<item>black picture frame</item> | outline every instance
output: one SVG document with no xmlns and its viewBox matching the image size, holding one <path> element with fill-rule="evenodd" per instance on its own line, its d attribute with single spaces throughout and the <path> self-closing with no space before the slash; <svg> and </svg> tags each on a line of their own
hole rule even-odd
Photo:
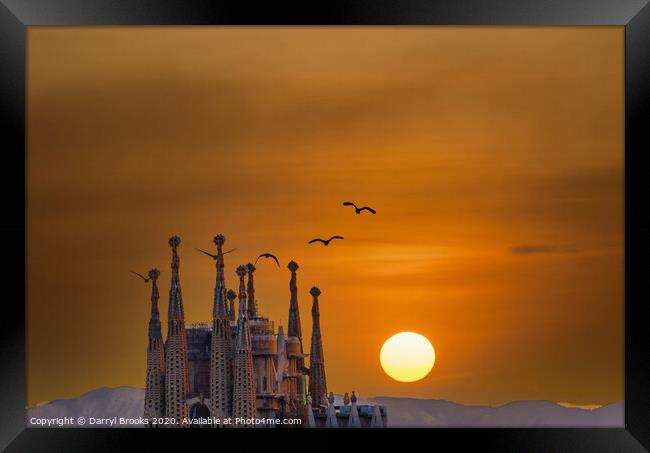
<svg viewBox="0 0 650 453">
<path fill-rule="evenodd" d="M 3 166 L 2 186 L 3 206 L 0 223 L 2 234 L 0 325 L 0 447 L 8 446 L 7 451 L 65 451 L 114 449 L 140 435 L 155 443 L 201 441 L 214 442 L 214 430 L 182 430 L 169 436 L 170 430 L 82 429 L 27 429 L 25 419 L 26 360 L 25 283 L 26 222 L 25 218 L 26 98 L 26 31 L 29 26 L 108 25 L 553 25 L 617 25 L 625 28 L 625 428 L 616 429 L 496 429 L 374 430 L 371 437 L 381 441 L 390 436 L 404 437 L 405 442 L 417 435 L 419 444 L 435 446 L 442 442 L 451 442 L 456 450 L 466 447 L 492 448 L 501 451 L 643 451 L 650 448 L 650 357 L 648 345 L 648 318 L 643 316 L 645 303 L 650 300 L 647 282 L 650 276 L 643 259 L 650 254 L 650 211 L 643 199 L 643 190 L 650 176 L 644 153 L 650 151 L 650 9 L 647 0 L 399 0 L 335 0 L 312 2 L 259 2 L 227 0 L 0 0 L 0 119 Z M 303 440 L 307 446 L 335 441 L 346 429 Z M 269 436 L 277 437 L 280 430 L 273 433 L 248 433 L 246 439 L 268 441 Z M 286 430 L 297 440 L 308 430 Z"/>
</svg>

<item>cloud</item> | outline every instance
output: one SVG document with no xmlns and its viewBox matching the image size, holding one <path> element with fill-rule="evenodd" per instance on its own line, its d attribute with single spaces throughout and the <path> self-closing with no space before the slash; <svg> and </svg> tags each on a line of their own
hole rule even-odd
<svg viewBox="0 0 650 453">
<path fill-rule="evenodd" d="M 555 253 L 559 251 L 559 250 L 556 246 L 544 244 L 535 245 L 527 244 L 513 246 L 509 249 L 511 253 L 519 255 L 541 254 L 544 253 Z"/>
</svg>

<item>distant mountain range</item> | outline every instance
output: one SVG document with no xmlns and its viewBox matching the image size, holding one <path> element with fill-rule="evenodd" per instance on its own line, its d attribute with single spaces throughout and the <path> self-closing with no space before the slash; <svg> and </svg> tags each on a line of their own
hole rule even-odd
<svg viewBox="0 0 650 453">
<path fill-rule="evenodd" d="M 550 401 L 516 401 L 498 407 L 482 406 L 467 406 L 443 400 L 435 400 L 389 397 L 376 397 L 363 400 L 359 400 L 359 404 L 379 404 L 385 406 L 388 412 L 388 426 L 393 427 L 620 427 L 624 426 L 624 403 L 613 403 L 594 409 L 584 409 L 564 406 Z M 143 388 L 124 387 L 95 389 L 71 400 L 54 400 L 28 409 L 28 422 L 32 418 L 92 417 L 109 419 L 114 417 L 137 418 L 142 416 L 144 392 Z M 341 404 L 341 397 L 337 396 L 336 404 Z"/>
</svg>

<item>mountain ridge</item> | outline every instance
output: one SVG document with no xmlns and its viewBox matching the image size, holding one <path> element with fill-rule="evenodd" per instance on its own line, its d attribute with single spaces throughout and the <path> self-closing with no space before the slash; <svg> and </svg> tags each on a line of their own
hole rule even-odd
<svg viewBox="0 0 650 453">
<path fill-rule="evenodd" d="M 446 400 L 377 396 L 358 400 L 358 404 L 380 404 L 387 408 L 389 427 L 620 427 L 624 426 L 624 403 L 620 402 L 609 403 L 594 409 L 569 407 L 547 400 L 517 400 L 498 406 L 474 405 L 465 405 Z M 113 417 L 137 418 L 143 415 L 144 388 L 121 386 L 118 387 L 100 387 L 84 393 L 75 398 L 52 400 L 27 408 L 28 426 L 36 426 L 29 421 L 34 418 L 93 417 L 100 419 L 109 419 Z M 336 395 L 335 405 L 342 405 L 342 395 Z M 107 426 L 101 423 L 93 426 Z"/>
</svg>

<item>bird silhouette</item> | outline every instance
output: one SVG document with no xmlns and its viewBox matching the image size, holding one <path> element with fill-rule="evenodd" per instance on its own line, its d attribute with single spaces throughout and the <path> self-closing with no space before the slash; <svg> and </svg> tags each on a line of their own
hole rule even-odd
<svg viewBox="0 0 650 453">
<path fill-rule="evenodd" d="M 258 261 L 258 260 L 263 257 L 266 258 L 272 258 L 277 264 L 279 268 L 280 266 L 279 262 L 276 256 L 270 253 L 264 253 L 259 255 L 255 262 L 256 265 Z"/>
<path fill-rule="evenodd" d="M 308 242 L 310 244 L 316 242 L 321 242 L 326 246 L 328 246 L 330 242 L 331 241 L 335 239 L 344 239 L 343 237 L 339 236 L 332 236 L 332 237 L 326 240 L 319 238 L 313 239 Z"/>
<path fill-rule="evenodd" d="M 356 206 L 353 202 L 344 202 L 343 205 L 346 206 L 352 206 L 355 208 L 355 212 L 356 214 L 360 214 L 363 210 L 366 210 L 372 213 L 372 214 L 376 214 L 376 211 L 373 209 L 369 207 L 365 206 L 360 208 Z"/>
<path fill-rule="evenodd" d="M 196 248 L 194 249 L 198 251 L 199 251 L 216 260 L 217 259 L 217 255 L 212 254 L 206 251 Z M 223 253 L 224 255 L 231 252 L 235 251 L 237 249 L 232 249 Z"/>
<path fill-rule="evenodd" d="M 138 276 L 143 279 L 146 284 L 151 278 L 152 277 L 147 278 L 140 274 L 134 271 L 130 271 L 134 274 Z"/>
</svg>

